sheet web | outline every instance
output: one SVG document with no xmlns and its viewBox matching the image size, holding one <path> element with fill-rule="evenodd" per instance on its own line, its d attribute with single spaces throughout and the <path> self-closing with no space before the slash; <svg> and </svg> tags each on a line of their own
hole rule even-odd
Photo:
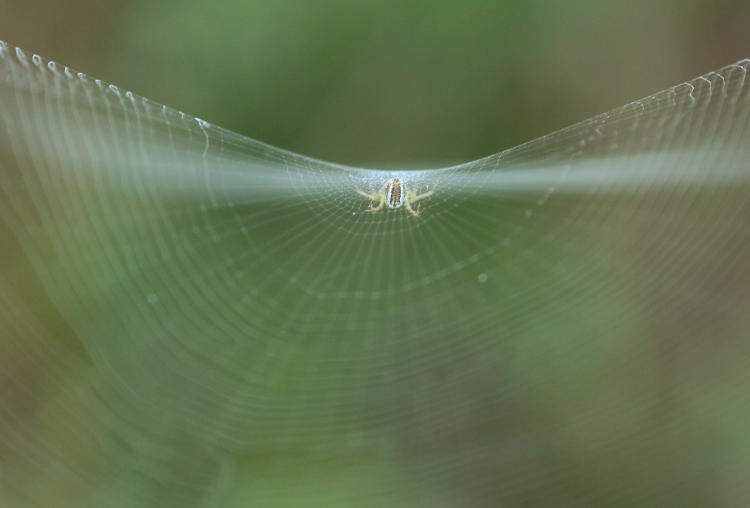
<svg viewBox="0 0 750 508">
<path fill-rule="evenodd" d="M 0 48 L 0 234 L 12 260 L 0 273 L 5 348 L 20 368 L 7 370 L 11 397 L 0 415 L 0 447 L 9 457 L 0 468 L 0 493 L 19 506 L 44 506 L 54 488 L 64 489 L 65 506 L 241 506 L 248 501 L 260 506 L 496 506 L 498 501 L 530 504 L 540 490 L 573 502 L 595 502 L 599 491 L 617 487 L 614 476 L 599 472 L 595 488 L 568 475 L 582 443 L 593 447 L 592 469 L 612 459 L 605 450 L 644 456 L 644 473 L 661 480 L 624 486 L 622 500 L 669 495 L 675 484 L 663 462 L 646 463 L 647 451 L 668 436 L 679 446 L 704 429 L 702 419 L 685 418 L 713 398 L 682 406 L 680 395 L 693 386 L 728 397 L 749 381 L 741 368 L 730 368 L 717 378 L 699 359 L 745 358 L 741 338 L 748 292 L 746 231 L 749 151 L 747 60 L 510 150 L 466 164 L 430 170 L 363 169 L 327 163 L 265 145 L 1 43 Z M 419 219 L 400 209 L 371 212 L 369 201 L 355 192 L 376 190 L 398 177 L 410 191 L 435 193 L 422 201 Z M 686 460 L 680 478 L 708 475 L 716 462 Z M 645 370 L 629 387 L 617 381 L 637 364 Z M 722 406 L 732 420 L 748 408 L 745 401 Z M 653 421 L 666 399 L 675 408 Z M 41 478 L 47 489 L 30 488 L 29 477 Z M 623 422 L 646 430 L 635 439 Z M 708 345 L 718 337 L 725 346 L 715 353 Z M 726 467 L 747 467 L 747 458 Z"/>
</svg>

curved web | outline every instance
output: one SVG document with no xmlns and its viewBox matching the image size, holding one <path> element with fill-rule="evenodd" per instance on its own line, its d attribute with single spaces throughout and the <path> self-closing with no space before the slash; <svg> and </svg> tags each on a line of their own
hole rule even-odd
<svg viewBox="0 0 750 508">
<path fill-rule="evenodd" d="M 750 126 L 746 60 L 523 145 L 473 162 L 434 170 L 377 170 L 336 165 L 267 146 L 0 42 L 0 328 L 0 498 L 10 506 L 390 506 L 684 505 L 731 506 L 748 499 L 747 372 Z M 374 212 L 354 187 L 371 193 L 396 176 L 413 193 L 435 192 L 421 201 L 419 219 L 399 209 Z"/>
</svg>

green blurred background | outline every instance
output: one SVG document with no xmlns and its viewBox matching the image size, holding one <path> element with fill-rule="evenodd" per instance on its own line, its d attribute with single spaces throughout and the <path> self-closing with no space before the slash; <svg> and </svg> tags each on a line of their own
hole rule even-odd
<svg viewBox="0 0 750 508">
<path fill-rule="evenodd" d="M 100 472 L 96 485 L 113 506 L 128 506 L 118 492 L 135 492 L 164 506 L 181 506 L 192 495 L 196 506 L 242 506 L 260 492 L 270 498 L 306 499 L 297 506 L 320 506 L 409 484 L 426 486 L 421 504 L 404 501 L 401 506 L 490 506 L 503 496 L 509 506 L 597 505 L 620 495 L 620 506 L 661 506 L 658 492 L 672 505 L 737 506 L 750 497 L 739 487 L 750 447 L 743 428 L 747 382 L 741 301 L 729 310 L 700 307 L 700 296 L 725 293 L 732 284 L 714 277 L 715 289 L 706 289 L 702 275 L 711 273 L 718 247 L 682 260 L 697 275 L 670 293 L 650 286 L 653 274 L 636 268 L 668 269 L 670 261 L 650 261 L 646 245 L 661 245 L 659 197 L 644 208 L 640 195 L 621 203 L 621 216 L 607 198 L 556 200 L 518 231 L 512 253 L 489 256 L 479 265 L 498 268 L 489 298 L 471 285 L 470 294 L 510 306 L 488 319 L 504 337 L 488 351 L 471 351 L 471 337 L 494 333 L 477 327 L 420 334 L 439 298 L 408 301 L 417 338 L 408 344 L 377 337 L 401 384 L 382 386 L 377 355 L 358 342 L 337 341 L 333 357 L 323 341 L 310 344 L 310 351 L 275 340 L 260 358 L 277 358 L 275 375 L 224 394 L 232 402 L 266 398 L 271 408 L 258 422 L 237 417 L 230 402 L 215 411 L 235 434 L 213 426 L 212 406 L 195 402 L 213 397 L 210 368 L 193 370 L 189 379 L 171 375 L 172 350 L 149 334 L 157 326 L 134 319 L 128 331 L 142 340 L 130 343 L 116 325 L 99 342 L 114 381 L 90 366 L 80 345 L 18 329 L 0 356 L 3 371 L 25 389 L 0 392 L 7 430 L 20 421 L 45 453 L 35 458 L 18 445 L 2 472 L 14 471 L 7 481 L 37 499 L 86 499 L 90 488 L 67 480 Z M 548 133 L 750 55 L 750 3 L 740 0 L 510 2 L 470 1 L 223 1 L 0 0 L 0 38 L 208 121 L 276 146 L 331 161 L 364 166 L 439 165 L 476 159 Z M 472 220 L 490 244 L 505 233 L 498 226 L 521 224 L 514 214 L 529 207 L 527 197 L 445 210 L 430 202 L 441 222 L 427 223 L 458 245 L 451 254 L 462 252 L 459 225 Z M 112 315 L 73 306 L 60 319 L 59 330 L 80 313 L 80 323 L 116 324 L 122 310 L 118 272 L 102 261 L 100 273 L 84 265 L 79 280 L 94 271 Z M 205 335 L 205 342 L 188 343 L 210 358 L 228 361 L 230 377 L 253 374 L 255 351 L 212 350 L 221 337 Z M 368 223 L 353 220 L 332 237 L 368 252 L 381 252 Z M 188 234 L 173 243 L 203 247 L 209 263 L 248 250 L 242 236 L 230 243 L 202 245 Z M 706 331 L 685 320 L 698 307 L 703 323 L 725 322 L 735 342 L 714 350 Z M 118 374 L 157 402 L 128 414 L 118 397 Z M 374 377 L 373 401 L 335 377 L 338 371 L 358 367 Z M 675 198 L 677 220 L 665 252 L 678 253 L 693 218 L 679 215 L 691 203 Z M 310 461 L 303 446 L 305 431 L 331 434 L 338 448 L 314 450 Z M 365 303 L 332 301 L 314 308 L 324 317 L 341 309 L 369 317 Z M 122 249 L 119 267 L 158 244 L 143 238 Z M 18 292 L 2 304 L 12 323 L 24 322 Z M 202 495 L 201 486 L 216 481 L 215 491 L 232 490 L 234 505 Z M 266 435 L 285 437 L 276 443 L 233 448 L 225 444 Z M 270 246 L 286 225 L 281 219 L 256 232 Z M 226 474 L 216 450 L 237 452 L 236 471 Z M 689 297 L 653 317 L 647 313 L 683 290 Z M 535 300 L 515 313 L 511 298 L 529 288 Z M 340 414 L 322 412 L 321 419 L 298 417 L 349 399 Z M 470 314 L 479 305 L 451 303 L 449 287 L 441 306 Z M 268 329 L 290 336 L 283 307 Z M 58 456 L 66 474 L 37 479 Z M 382 415 L 400 416 L 381 436 L 375 423 Z M 272 259 L 256 267 L 256 280 L 273 271 Z M 348 330 L 325 321 L 320 328 L 344 337 Z M 500 442 L 505 453 L 500 464 L 487 451 Z M 40 316 L 54 330 L 59 308 Z M 613 290 L 603 299 L 594 292 L 600 280 Z M 430 474 L 444 465 L 455 466 L 455 476 Z M 697 223 L 715 203 L 692 209 Z M 131 274 L 120 284 L 132 288 L 142 281 Z M 174 478 L 196 490 L 176 493 Z M 453 279 L 479 277 L 472 266 Z M 303 253 L 313 229 L 292 251 Z M 104 260 L 110 253 L 86 250 L 86 255 Z M 547 290 L 548 279 L 563 287 L 557 294 Z M 202 417 L 190 422 L 181 404 Z M 573 217 L 554 238 L 561 217 Z M 358 433 L 336 434 L 351 422 Z M 366 234 L 345 239 L 356 225 Z M 64 258 L 74 269 L 81 255 Z M 444 491 L 457 492 L 455 499 L 440 499 Z M 643 213 L 630 223 L 628 213 L 639 209 Z M 2 267 L 12 278 L 21 270 Z M 590 277 L 579 280 L 572 266 Z M 567 300 L 580 291 L 586 298 Z"/>
<path fill-rule="evenodd" d="M 166 0 L 150 1 L 93 0 L 0 0 L 0 34 L 3 39 L 160 102 L 271 144 L 327 160 L 359 165 L 430 164 L 470 160 L 494 153 L 662 89 L 750 55 L 750 4 L 744 0 L 522 1 L 376 1 Z"/>
</svg>

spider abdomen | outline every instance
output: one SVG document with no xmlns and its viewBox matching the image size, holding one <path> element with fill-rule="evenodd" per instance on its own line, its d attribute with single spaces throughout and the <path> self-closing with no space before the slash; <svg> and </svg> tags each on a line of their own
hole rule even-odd
<svg viewBox="0 0 750 508">
<path fill-rule="evenodd" d="M 386 203 L 389 208 L 398 208 L 402 206 L 405 196 L 405 192 L 403 182 L 397 178 L 392 178 L 386 184 L 386 191 L 385 193 Z"/>
</svg>

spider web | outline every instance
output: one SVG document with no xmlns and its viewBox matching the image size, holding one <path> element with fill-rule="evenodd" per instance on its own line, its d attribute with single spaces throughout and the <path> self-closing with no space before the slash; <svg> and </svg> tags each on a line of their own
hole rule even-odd
<svg viewBox="0 0 750 508">
<path fill-rule="evenodd" d="M 10 506 L 526 506 L 667 503 L 730 504 L 750 495 L 742 472 L 748 469 L 747 404 L 748 220 L 750 140 L 747 60 L 509 150 L 466 164 L 430 170 L 383 170 L 348 167 L 312 159 L 260 143 L 0 42 L 0 327 L 0 499 Z M 433 191 L 416 219 L 402 209 L 373 212 L 354 188 L 377 189 L 396 176 L 413 192 Z"/>
</svg>

